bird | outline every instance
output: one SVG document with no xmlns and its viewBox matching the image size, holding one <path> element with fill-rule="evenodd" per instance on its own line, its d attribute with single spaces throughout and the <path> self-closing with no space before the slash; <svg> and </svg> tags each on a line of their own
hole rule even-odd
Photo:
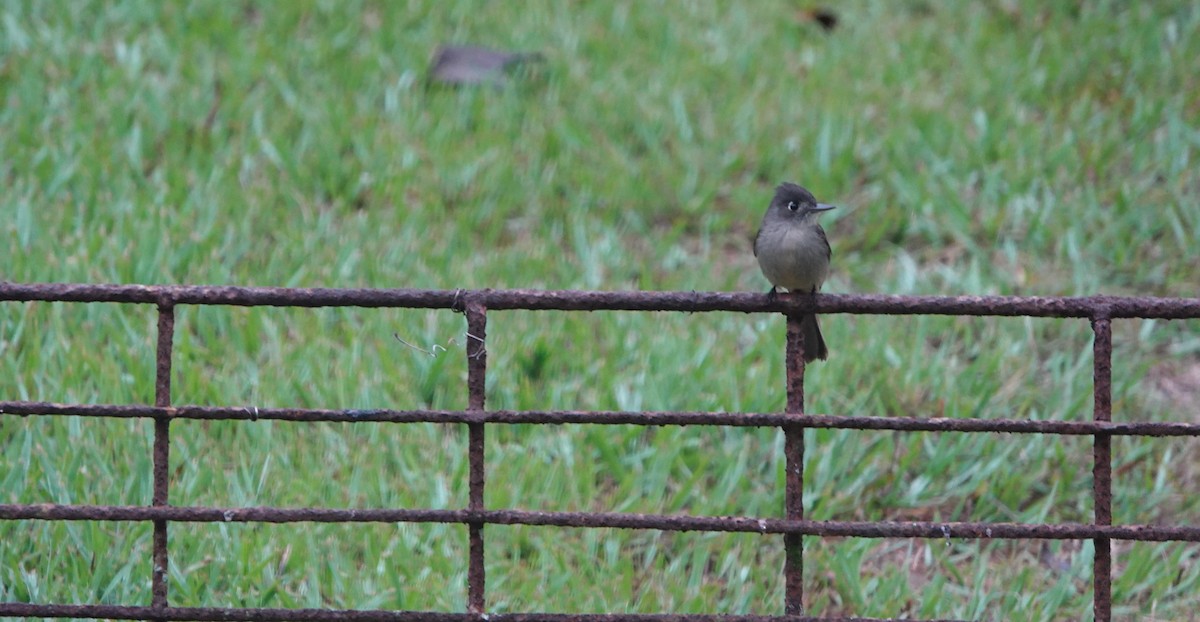
<svg viewBox="0 0 1200 622">
<path fill-rule="evenodd" d="M 818 291 L 828 275 L 832 252 L 824 230 L 817 221 L 817 216 L 836 207 L 817 202 L 812 193 L 797 183 L 783 182 L 777 186 L 754 239 L 753 250 L 763 274 L 773 286 L 767 295 L 773 298 L 777 295 L 777 288 L 783 288 L 790 292 L 813 294 Z M 799 320 L 804 340 L 804 362 L 827 359 L 828 349 L 819 328 L 815 314 L 806 314 Z"/>
</svg>

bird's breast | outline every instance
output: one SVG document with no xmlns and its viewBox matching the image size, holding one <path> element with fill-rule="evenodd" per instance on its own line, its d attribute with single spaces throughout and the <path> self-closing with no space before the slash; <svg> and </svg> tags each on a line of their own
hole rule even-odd
<svg viewBox="0 0 1200 622">
<path fill-rule="evenodd" d="M 827 248 L 813 228 L 783 226 L 764 231 L 759 237 L 757 247 L 757 257 L 764 274 L 773 285 L 797 292 L 809 292 L 819 288 L 827 276 L 829 261 Z"/>
</svg>

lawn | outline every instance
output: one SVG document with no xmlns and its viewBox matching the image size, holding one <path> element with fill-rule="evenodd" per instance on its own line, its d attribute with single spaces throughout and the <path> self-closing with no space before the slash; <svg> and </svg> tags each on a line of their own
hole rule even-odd
<svg viewBox="0 0 1200 622">
<path fill-rule="evenodd" d="M 828 293 L 1196 296 L 1200 279 L 1200 10 L 1195 3 L 867 0 L 831 4 L 839 19 L 829 32 L 810 19 L 808 2 L 59 2 L 0 2 L 0 279 L 14 282 L 161 283 L 323 287 L 767 291 L 749 244 L 776 183 L 795 180 L 840 208 L 822 218 L 834 251 Z M 782 411 L 784 319 L 776 315 L 508 312 L 488 314 L 489 408 Z M 448 311 L 183 307 L 177 312 L 175 404 L 459 409 L 466 406 L 463 317 Z M 1081 420 L 1091 419 L 1091 332 L 1086 320 L 828 315 L 821 322 L 832 355 L 807 373 L 808 409 L 813 413 Z M 782 517 L 782 433 L 765 428 L 489 425 L 488 508 Z M 182 606 L 466 610 L 466 527 L 422 524 L 195 524 L 171 525 L 170 603 Z M 811 519 L 1060 522 L 1091 521 L 1091 438 L 808 430 L 804 511 Z M 172 505 L 460 508 L 467 500 L 466 430 L 462 426 L 180 421 L 172 424 Z M 488 526 L 488 610 L 569 612 L 782 613 L 782 538 L 756 535 Z M 1004 542 L 806 538 L 806 610 L 809 614 L 1041 620 L 1091 620 L 1091 542 Z M 155 311 L 145 306 L 0 302 L 0 400 L 152 404 Z M 0 503 L 149 504 L 151 421 L 0 416 Z M 0 522 L 0 602 L 150 604 L 150 523 Z M 1114 420 L 1200 422 L 1200 321 L 1114 321 Z M 1200 523 L 1200 439 L 1119 439 L 1114 441 L 1114 523 Z M 1117 619 L 1178 620 L 1200 608 L 1200 545 L 1114 542 L 1114 597 Z M 500 88 L 427 85 L 427 62 L 444 41 L 542 52 L 546 58 Z"/>
</svg>

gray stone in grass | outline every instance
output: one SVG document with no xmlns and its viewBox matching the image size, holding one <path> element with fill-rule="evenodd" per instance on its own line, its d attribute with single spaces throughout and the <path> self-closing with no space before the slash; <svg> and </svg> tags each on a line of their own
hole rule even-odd
<svg viewBox="0 0 1200 622">
<path fill-rule="evenodd" d="M 542 60 L 543 56 L 536 52 L 509 52 L 475 46 L 443 45 L 438 48 L 432 60 L 429 76 L 430 82 L 451 85 L 465 85 L 486 84 L 500 87 L 507 82 L 510 72 L 521 64 Z"/>
</svg>

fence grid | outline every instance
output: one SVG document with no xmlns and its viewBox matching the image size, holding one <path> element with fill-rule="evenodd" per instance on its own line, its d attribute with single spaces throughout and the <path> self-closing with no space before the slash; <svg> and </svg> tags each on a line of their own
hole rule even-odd
<svg viewBox="0 0 1200 622">
<path fill-rule="evenodd" d="M 152 596 L 150 606 L 40 604 L 0 602 L 0 616 L 178 620 L 458 622 L 798 622 L 802 620 L 864 620 L 868 618 L 811 618 L 803 615 L 803 537 L 1018 539 L 1091 539 L 1094 543 L 1093 583 L 1095 620 L 1108 622 L 1112 616 L 1112 540 L 1200 542 L 1200 525 L 1112 525 L 1112 436 L 1200 437 L 1200 422 L 1112 422 L 1112 320 L 1125 318 L 1200 319 L 1200 299 L 1096 296 L 1060 297 L 822 295 L 769 298 L 756 293 L 270 288 L 214 286 L 172 286 L 0 283 L 0 302 L 55 302 L 154 304 L 158 309 L 154 406 L 0 401 L 0 414 L 16 416 L 74 416 L 154 419 L 152 504 L 148 506 L 0 504 L 0 520 L 103 521 L 150 521 L 153 525 Z M 512 309 L 576 311 L 774 312 L 787 315 L 785 413 L 582 411 L 488 411 L 485 404 L 487 311 Z M 174 406 L 171 397 L 172 351 L 177 305 L 405 308 L 451 309 L 466 315 L 467 410 L 355 410 Z M 811 415 L 804 412 L 804 345 L 798 317 L 810 312 L 901 315 L 1027 316 L 1089 319 L 1093 330 L 1093 420 L 1064 421 Z M 564 424 L 706 425 L 781 428 L 785 438 L 785 519 L 738 517 L 490 510 L 484 505 L 486 426 L 519 423 Z M 981 433 L 994 432 L 1093 436 L 1094 522 L 1086 524 L 1041 524 L 905 521 L 811 521 L 803 515 L 805 428 Z M 171 522 L 252 522 L 287 523 L 302 522 L 433 522 L 467 524 L 469 534 L 467 612 L 172 607 L 168 598 L 168 527 Z M 169 505 L 170 424 L 174 419 L 464 423 L 468 429 L 469 494 L 467 508 L 459 510 L 247 507 L 243 508 L 179 507 Z M 785 615 L 565 614 L 487 614 L 483 532 L 487 524 L 783 534 Z"/>
</svg>

